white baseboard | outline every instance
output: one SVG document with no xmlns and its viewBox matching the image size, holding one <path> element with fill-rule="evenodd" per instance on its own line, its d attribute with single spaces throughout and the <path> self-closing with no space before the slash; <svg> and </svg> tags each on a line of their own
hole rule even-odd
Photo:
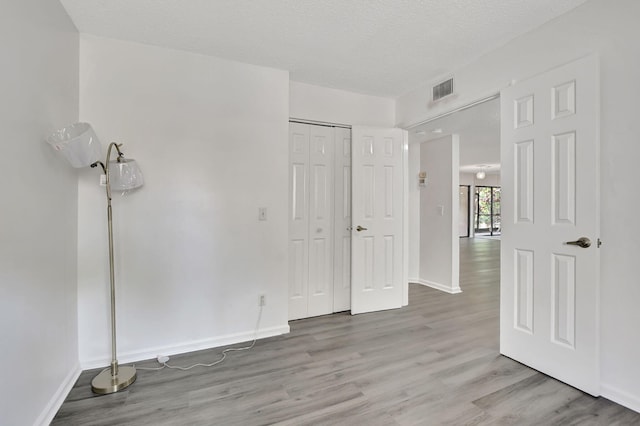
<svg viewBox="0 0 640 426">
<path fill-rule="evenodd" d="M 159 355 L 173 355 L 225 346 L 253 340 L 254 336 L 254 331 L 248 331 L 229 335 L 197 340 L 171 345 L 148 348 L 134 351 L 118 353 L 118 362 L 123 364 L 141 361 L 155 358 Z M 257 336 L 258 339 L 289 333 L 290 329 L 288 323 L 287 325 L 262 329 L 258 331 Z M 107 367 L 111 361 L 109 356 L 80 361 L 83 370 L 103 367 Z"/>
<path fill-rule="evenodd" d="M 447 293 L 454 294 L 462 293 L 462 289 L 458 286 L 452 288 L 450 286 L 435 282 L 421 279 L 416 279 L 415 281 L 411 281 L 422 285 L 430 287 Z"/>
<path fill-rule="evenodd" d="M 76 364 L 67 375 L 35 422 L 34 425 L 41 425 L 45 426 L 50 424 L 79 377 L 82 371 L 79 363 Z"/>
<path fill-rule="evenodd" d="M 623 406 L 640 413 L 640 397 L 618 389 L 612 386 L 605 384 L 601 384 L 601 396 Z"/>
</svg>

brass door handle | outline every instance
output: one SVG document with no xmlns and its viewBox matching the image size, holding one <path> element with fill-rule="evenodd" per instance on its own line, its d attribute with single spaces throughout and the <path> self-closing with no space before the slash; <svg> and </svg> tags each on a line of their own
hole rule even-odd
<svg viewBox="0 0 640 426">
<path fill-rule="evenodd" d="M 589 238 L 585 237 L 582 237 L 575 241 L 569 241 L 564 244 L 570 245 L 574 245 L 578 246 L 582 248 L 587 248 L 591 246 L 591 242 Z"/>
<path fill-rule="evenodd" d="M 356 227 L 356 231 L 360 232 L 368 229 L 363 227 L 359 225 Z"/>
</svg>

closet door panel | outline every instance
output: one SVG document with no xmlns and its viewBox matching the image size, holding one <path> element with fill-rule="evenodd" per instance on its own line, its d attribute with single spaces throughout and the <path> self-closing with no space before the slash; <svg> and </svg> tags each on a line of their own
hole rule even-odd
<svg viewBox="0 0 640 426">
<path fill-rule="evenodd" d="M 309 140 L 310 136 L 308 126 L 291 122 L 289 133 L 290 150 L 289 167 L 289 287 L 288 291 L 289 303 L 289 319 L 296 319 L 308 317 L 309 252 Z"/>
<path fill-rule="evenodd" d="M 351 180 L 351 129 L 335 128 L 335 157 L 334 170 L 335 187 L 334 246 L 334 312 L 348 311 L 351 306 Z"/>
<path fill-rule="evenodd" d="M 310 194 L 309 221 L 309 290 L 308 316 L 315 316 L 333 313 L 333 196 L 334 192 L 333 165 L 334 142 L 333 128 L 324 126 L 315 126 L 309 125 L 310 140 L 309 159 L 310 178 L 309 183 Z"/>
<path fill-rule="evenodd" d="M 289 316 L 290 320 L 333 313 L 334 295 L 334 236 L 333 224 L 334 218 L 334 130 L 330 127 L 294 123 L 290 123 L 289 218 Z"/>
</svg>

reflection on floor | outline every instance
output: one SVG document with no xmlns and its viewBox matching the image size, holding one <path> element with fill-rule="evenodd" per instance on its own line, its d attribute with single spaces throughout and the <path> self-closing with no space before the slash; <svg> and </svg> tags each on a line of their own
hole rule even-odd
<svg viewBox="0 0 640 426">
<path fill-rule="evenodd" d="M 493 239 L 500 240 L 501 235 L 499 234 L 495 235 L 485 234 L 480 234 L 476 233 L 474 236 L 474 238 L 485 239 Z"/>
</svg>

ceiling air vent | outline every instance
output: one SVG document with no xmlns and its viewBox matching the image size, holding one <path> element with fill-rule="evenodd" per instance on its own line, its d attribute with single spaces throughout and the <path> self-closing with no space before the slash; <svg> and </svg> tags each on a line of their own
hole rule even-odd
<svg viewBox="0 0 640 426">
<path fill-rule="evenodd" d="M 433 95 L 432 100 L 436 101 L 445 97 L 453 93 L 453 78 L 451 78 L 433 87 L 432 91 Z"/>
</svg>

